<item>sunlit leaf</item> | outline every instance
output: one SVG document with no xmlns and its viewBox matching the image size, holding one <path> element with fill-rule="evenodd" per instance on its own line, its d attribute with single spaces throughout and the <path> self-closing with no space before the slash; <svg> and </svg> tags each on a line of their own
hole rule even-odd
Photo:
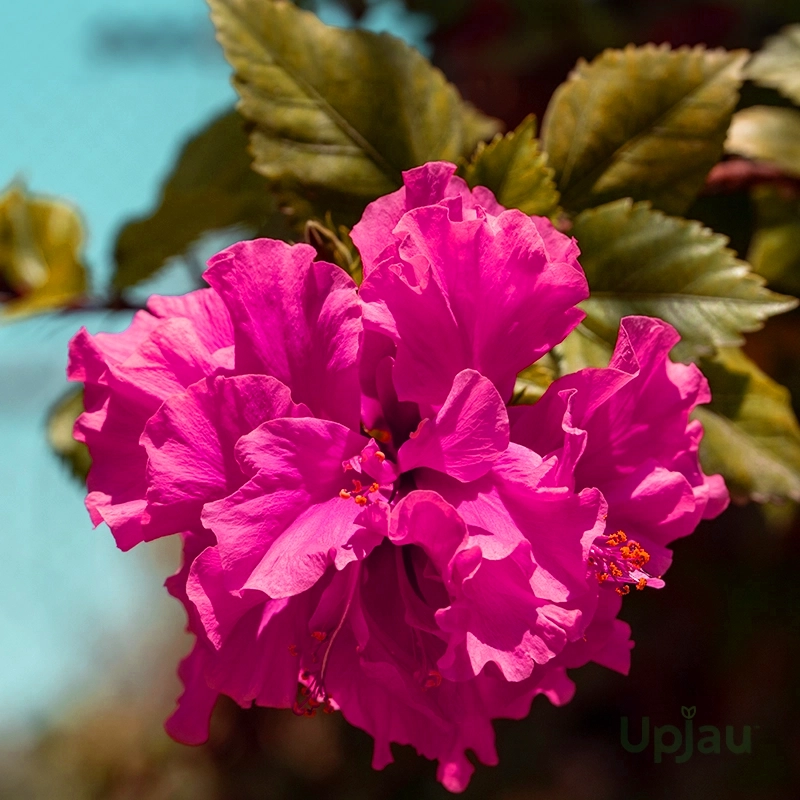
<svg viewBox="0 0 800 800">
<path fill-rule="evenodd" d="M 771 284 L 793 294 L 800 294 L 800 198 L 794 193 L 787 193 L 779 187 L 765 185 L 754 188 L 751 195 L 756 211 L 756 223 L 747 257 L 754 269 Z"/>
<path fill-rule="evenodd" d="M 235 84 L 241 98 L 238 108 L 253 125 L 251 140 L 255 168 L 275 184 L 320 187 L 370 199 L 394 190 L 401 184 L 401 171 L 434 159 L 456 161 L 471 154 L 479 141 L 496 133 L 499 125 L 464 103 L 453 85 L 417 51 L 390 35 L 325 26 L 317 17 L 283 0 L 209 0 L 219 41 L 235 71 Z"/>
<path fill-rule="evenodd" d="M 186 253 L 190 246 L 206 233 L 235 226 L 242 229 L 242 235 L 287 238 L 290 230 L 266 181 L 251 169 L 251 158 L 247 151 L 248 138 L 243 126 L 244 122 L 237 112 L 231 111 L 216 118 L 186 143 L 172 172 L 165 182 L 158 207 L 149 216 L 127 223 L 119 233 L 115 247 L 116 270 L 113 281 L 115 289 L 130 287 L 153 275 L 171 258 Z"/>
<path fill-rule="evenodd" d="M 682 358 L 711 353 L 716 347 L 737 345 L 743 342 L 742 333 L 759 329 L 767 317 L 789 310 L 798 304 L 796 300 L 767 290 L 761 277 L 756 275 L 726 247 L 727 237 L 714 233 L 697 222 L 667 216 L 643 203 L 620 200 L 578 214 L 570 232 L 581 245 L 581 260 L 591 291 L 590 299 L 582 304 L 588 315 L 582 326 L 601 340 L 614 344 L 621 317 L 636 314 L 658 317 L 675 326 L 683 338 L 677 354 Z"/>
<path fill-rule="evenodd" d="M 58 402 L 49 412 L 47 423 L 47 434 L 49 443 L 56 454 L 68 465 L 75 476 L 82 480 L 86 479 L 91 462 L 91 458 L 85 444 L 77 441 L 73 438 L 73 429 L 76 419 L 84 411 L 83 400 L 83 389 L 71 391 Z"/>
<path fill-rule="evenodd" d="M 616 339 L 616 333 L 613 340 L 600 337 L 584 323 L 577 326 L 556 349 L 560 359 L 559 363 L 561 375 L 577 371 L 586 367 L 604 367 L 608 365 Z"/>
<path fill-rule="evenodd" d="M 555 351 L 547 354 L 532 365 L 521 372 L 517 377 L 512 400 L 512 404 L 516 405 L 533 404 L 543 395 L 547 388 L 559 375 L 559 364 L 558 357 Z"/>
<path fill-rule="evenodd" d="M 554 171 L 547 165 L 547 157 L 540 149 L 536 137 L 536 126 L 535 119 L 531 114 L 515 130 L 505 135 L 498 135 L 488 144 L 481 143 L 470 162 L 463 170 L 463 175 L 471 187 L 482 185 L 492 190 L 500 203 L 507 208 L 517 208 L 530 215 L 552 216 L 558 208 L 559 196 L 553 180 Z"/>
<path fill-rule="evenodd" d="M 771 162 L 786 172 L 800 177 L 800 110 L 767 106 L 754 106 L 738 112 L 734 115 L 725 144 L 725 151 L 752 159 Z"/>
<path fill-rule="evenodd" d="M 745 70 L 745 76 L 763 86 L 774 88 L 796 103 L 800 105 L 800 23 L 783 28 L 779 34 L 766 40 L 764 48 L 753 56 Z"/>
<path fill-rule="evenodd" d="M 9 319 L 75 305 L 81 301 L 87 291 L 87 278 L 81 252 L 84 241 L 83 227 L 77 211 L 73 206 L 59 199 L 29 195 L 20 185 L 12 185 L 0 198 L 0 319 Z"/>
<path fill-rule="evenodd" d="M 722 349 L 714 359 L 702 359 L 700 365 L 711 386 L 713 402 L 695 411 L 705 430 L 700 452 L 703 467 L 708 472 L 720 472 L 733 496 L 761 501 L 788 498 L 800 501 L 800 428 L 791 407 L 789 392 L 766 375 L 738 349 Z"/>
<path fill-rule="evenodd" d="M 651 201 L 655 207 L 672 214 L 684 213 L 702 186 L 707 172 L 719 160 L 730 118 L 738 99 L 741 67 L 747 57 L 746 51 L 705 50 L 701 47 L 670 50 L 667 45 L 605 51 L 591 63 L 581 60 L 566 82 L 555 91 L 543 121 L 543 144 L 562 196 L 562 205 L 569 210 L 580 210 L 623 197 Z"/>
</svg>

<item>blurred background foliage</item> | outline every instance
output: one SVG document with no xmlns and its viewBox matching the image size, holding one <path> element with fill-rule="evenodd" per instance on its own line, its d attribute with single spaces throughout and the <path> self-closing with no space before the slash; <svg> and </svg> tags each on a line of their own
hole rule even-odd
<svg viewBox="0 0 800 800">
<path fill-rule="evenodd" d="M 61 308 L 64 315 L 96 308 L 126 316 L 154 289 L 182 292 L 199 284 L 204 256 L 220 243 L 255 235 L 311 241 L 324 256 L 358 273 L 347 230 L 368 200 L 397 186 L 398 171 L 430 158 L 458 159 L 469 183 L 490 185 L 504 203 L 549 216 L 579 238 L 592 291 L 586 324 L 557 351 L 520 378 L 519 399 L 531 402 L 556 374 L 606 359 L 621 314 L 656 313 L 679 327 L 687 340 L 677 357 L 699 360 L 714 389 L 714 403 L 703 411 L 705 465 L 724 473 L 738 503 L 676 546 L 667 589 L 630 598 L 622 611 L 637 641 L 630 678 L 591 665 L 572 674 L 579 687 L 573 703 L 556 710 L 539 698 L 527 720 L 497 722 L 500 767 L 479 768 L 465 797 L 521 798 L 795 798 L 800 780 L 800 701 L 795 683 L 800 667 L 800 585 L 793 576 L 800 535 L 794 503 L 800 496 L 800 311 L 743 272 L 743 257 L 776 293 L 800 291 L 800 95 L 800 35 L 791 30 L 774 39 L 749 63 L 730 131 L 743 55 L 674 54 L 654 47 L 601 57 L 553 95 L 581 57 L 590 62 L 606 48 L 665 43 L 760 51 L 765 40 L 800 18 L 794 0 L 647 3 L 630 0 L 308 0 L 300 3 L 329 24 L 391 31 L 415 43 L 456 88 L 398 41 L 378 48 L 352 38 L 355 59 L 327 76 L 312 71 L 303 54 L 339 40 L 325 28 L 293 25 L 292 9 L 282 8 L 262 27 L 256 0 L 240 0 L 253 17 L 230 16 L 228 0 L 211 0 L 220 41 L 235 71 L 240 111 L 223 111 L 188 139 L 165 178 L 156 204 L 123 224 L 116 235 L 109 278 L 89 294 L 80 213 L 60 200 L 28 193 L 15 183 L 0 198 L 0 294 L 4 316 Z M 220 700 L 209 744 L 197 749 L 171 743 L 160 728 L 177 692 L 174 665 L 187 645 L 175 616 L 114 661 L 102 689 L 77 696 L 24 738 L 8 734 L 0 751 L 0 797 L 17 798 L 430 798 L 447 796 L 435 780 L 435 767 L 406 748 L 395 747 L 396 763 L 378 774 L 369 768 L 371 739 L 336 715 L 307 719 L 277 710 L 243 710 Z M 310 137 L 265 105 L 259 86 L 275 68 L 257 61 L 276 46 L 296 55 L 292 70 L 317 87 L 351 85 L 330 114 L 323 102 L 311 129 L 351 152 L 347 167 L 325 155 L 300 163 L 281 150 L 281 136 Z M 752 755 L 696 755 L 683 765 L 625 752 L 619 744 L 620 717 L 681 726 L 680 707 L 696 705 L 698 724 L 752 726 Z M 598 102 L 611 140 L 634 141 L 651 168 L 637 176 L 627 165 L 584 152 L 584 164 L 566 166 L 560 154 L 571 137 L 568 108 Z M 700 145 L 678 135 L 666 154 L 651 127 L 636 122 L 658 112 L 658 96 L 642 97 L 642 80 L 656 80 L 718 110 L 702 118 Z M 73 392 L 53 407 L 47 430 L 52 447 L 79 477 L 89 468 L 88 454 L 68 434 L 81 400 Z M 675 262 L 666 286 L 644 273 L 641 287 L 628 283 L 631 263 L 652 263 Z M 357 115 L 366 139 L 343 138 L 337 116 Z M 414 108 L 414 126 L 391 125 L 394 108 Z M 727 300 L 705 311 L 700 281 Z M 658 120 L 678 132 L 698 120 L 690 115 Z M 154 569 L 166 574 L 175 553 L 158 550 Z M 104 36 L 102 47 L 125 53 L 126 37 Z M 631 87 L 621 89 L 619 68 L 633 75 Z M 663 302 L 674 294 L 691 297 L 683 306 Z M 502 127 L 508 135 L 473 150 Z"/>
</svg>

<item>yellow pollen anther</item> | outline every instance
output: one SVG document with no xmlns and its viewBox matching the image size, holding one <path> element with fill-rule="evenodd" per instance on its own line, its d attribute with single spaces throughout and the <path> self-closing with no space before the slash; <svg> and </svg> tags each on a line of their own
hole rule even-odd
<svg viewBox="0 0 800 800">
<path fill-rule="evenodd" d="M 357 495 L 359 496 L 354 497 L 355 502 L 360 506 L 365 506 L 368 502 L 367 498 L 366 497 L 362 495 Z"/>
<path fill-rule="evenodd" d="M 623 572 L 616 564 L 612 563 L 609 566 L 609 572 L 613 577 L 617 578 L 622 576 Z"/>
<path fill-rule="evenodd" d="M 379 491 L 380 487 L 379 483 L 377 482 L 373 482 L 369 488 L 369 492 L 372 493 Z"/>
<path fill-rule="evenodd" d="M 348 490 L 342 489 L 339 494 L 340 498 L 345 499 L 350 499 L 351 495 L 351 494 Z"/>
<path fill-rule="evenodd" d="M 636 587 L 637 590 L 642 590 L 646 587 L 647 583 L 647 579 L 643 577 L 638 580 Z"/>
<path fill-rule="evenodd" d="M 384 453 L 380 451 L 377 451 L 374 455 L 375 458 L 381 463 L 385 461 L 386 457 Z"/>
<path fill-rule="evenodd" d="M 630 585 L 617 586 L 615 590 L 620 596 L 628 595 L 630 591 Z"/>
<path fill-rule="evenodd" d="M 627 541 L 627 537 L 625 533 L 621 530 L 609 535 L 607 538 L 607 544 L 610 546 L 615 546 L 623 543 Z"/>
<path fill-rule="evenodd" d="M 632 541 L 629 544 L 620 548 L 620 554 L 625 560 L 630 561 L 633 566 L 637 568 L 642 568 L 650 560 L 650 556 L 648 552 L 642 548 L 638 542 Z"/>
<path fill-rule="evenodd" d="M 604 572 L 605 573 L 598 573 L 597 578 L 599 583 L 603 583 L 604 582 L 609 578 L 609 574 Z"/>
</svg>

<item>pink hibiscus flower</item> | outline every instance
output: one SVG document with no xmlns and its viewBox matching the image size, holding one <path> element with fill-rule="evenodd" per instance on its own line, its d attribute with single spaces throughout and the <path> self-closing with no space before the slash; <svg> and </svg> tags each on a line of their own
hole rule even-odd
<svg viewBox="0 0 800 800">
<path fill-rule="evenodd" d="M 370 205 L 351 235 L 362 255 L 365 279 L 360 289 L 336 266 L 314 261 L 311 247 L 264 240 L 239 243 L 213 258 L 205 275 L 211 288 L 180 298 L 153 298 L 124 334 L 78 334 L 72 342 L 69 376 L 86 384 L 86 411 L 75 428 L 94 456 L 87 503 L 94 522 L 106 521 L 122 548 L 171 533 L 184 537 L 184 564 L 167 589 L 184 603 L 197 644 L 179 669 L 186 688 L 167 730 L 181 742 L 203 742 L 215 700 L 221 692 L 241 703 L 293 708 L 297 714 L 338 711 L 375 738 L 374 766 L 391 762 L 391 742 L 409 744 L 439 764 L 438 777 L 452 792 L 465 789 L 473 769 L 467 750 L 489 765 L 497 762 L 491 719 L 525 717 L 537 693 L 564 704 L 575 690 L 565 671 L 592 660 L 626 673 L 629 665 L 629 628 L 615 617 L 629 587 L 659 586 L 670 557 L 665 545 L 723 509 L 727 496 L 719 477 L 704 477 L 697 460 L 700 427 L 687 421 L 691 409 L 709 396 L 699 371 L 667 360 L 675 332 L 659 320 L 628 318 L 609 369 L 582 371 L 556 382 L 536 406 L 508 409 L 517 373 L 558 344 L 583 317 L 575 305 L 589 294 L 574 242 L 544 220 L 501 208 L 487 189 L 469 190 L 450 164 L 429 164 L 406 173 L 404 188 Z"/>
</svg>

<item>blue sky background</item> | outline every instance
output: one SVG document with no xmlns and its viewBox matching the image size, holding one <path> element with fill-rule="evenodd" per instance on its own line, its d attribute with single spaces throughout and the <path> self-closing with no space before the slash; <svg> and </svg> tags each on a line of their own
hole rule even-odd
<svg viewBox="0 0 800 800">
<path fill-rule="evenodd" d="M 4 3 L 0 15 L 0 186 L 21 177 L 33 191 L 64 197 L 79 206 L 88 230 L 87 257 L 98 286 L 108 281 L 115 232 L 127 218 L 143 214 L 157 202 L 159 187 L 186 137 L 235 100 L 227 65 L 218 49 L 203 0 L 28 0 L 24 3 Z M 83 491 L 48 450 L 43 431 L 48 408 L 66 389 L 64 374 L 67 341 L 82 323 L 92 330 L 121 330 L 129 319 L 124 315 L 90 313 L 35 318 L 0 328 L 0 501 L 2 509 L 0 575 L 0 728 L 19 730 L 46 719 L 59 704 L 91 686 L 147 632 L 164 619 L 179 625 L 182 612 L 167 599 L 160 585 L 170 568 L 145 552 L 119 553 L 107 529 L 92 530 L 83 505 Z M 388 30 L 425 48 L 428 19 L 406 15 L 398 1 L 375 0 L 361 24 L 375 30 Z M 330 24 L 348 25 L 352 20 L 332 2 L 323 2 L 319 14 Z"/>
</svg>

